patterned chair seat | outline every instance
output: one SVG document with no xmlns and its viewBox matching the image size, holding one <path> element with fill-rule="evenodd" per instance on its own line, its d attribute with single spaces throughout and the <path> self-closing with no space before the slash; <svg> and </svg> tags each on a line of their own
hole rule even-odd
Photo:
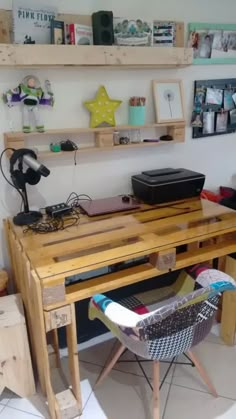
<svg viewBox="0 0 236 419">
<path fill-rule="evenodd" d="M 235 289 L 235 282 L 226 274 L 202 265 L 196 265 L 191 268 L 181 272 L 176 282 L 171 286 L 153 290 L 122 299 L 117 303 L 102 295 L 96 295 L 91 300 L 89 313 L 90 319 L 99 318 L 117 337 L 124 345 L 136 354 L 147 359 L 164 359 L 176 356 L 188 350 L 202 341 L 210 331 L 218 305 L 221 293 L 227 290 Z"/>
</svg>

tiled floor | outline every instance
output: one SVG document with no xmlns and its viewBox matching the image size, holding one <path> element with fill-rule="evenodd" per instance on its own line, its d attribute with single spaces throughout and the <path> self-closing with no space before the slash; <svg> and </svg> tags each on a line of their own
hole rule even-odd
<svg viewBox="0 0 236 419">
<path fill-rule="evenodd" d="M 162 419 L 236 419 L 236 347 L 226 347 L 219 338 L 213 333 L 195 350 L 207 368 L 208 372 L 220 396 L 216 399 L 208 393 L 208 390 L 202 382 L 195 368 L 183 366 L 173 367 L 161 391 L 161 409 Z M 93 391 L 95 382 L 115 341 L 110 340 L 80 352 L 82 393 L 84 406 L 82 419 L 152 419 L 151 410 L 151 391 L 137 364 L 133 363 L 117 364 L 114 370 L 100 387 Z M 32 419 L 37 417 L 48 418 L 45 400 L 39 394 L 29 399 L 21 399 L 6 390 L 0 398 L 0 419 Z M 143 364 L 148 377 L 152 377 L 150 364 Z M 61 382 L 56 374 L 53 381 L 59 392 Z M 65 374 L 67 375 L 67 359 L 63 358 L 62 363 Z M 163 364 L 161 368 L 161 376 L 165 373 L 167 366 Z M 127 359 L 133 358 L 131 354 L 125 354 Z"/>
</svg>

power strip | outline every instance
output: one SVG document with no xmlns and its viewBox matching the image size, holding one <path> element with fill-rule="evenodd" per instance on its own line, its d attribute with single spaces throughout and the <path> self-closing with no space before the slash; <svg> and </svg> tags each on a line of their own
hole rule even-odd
<svg viewBox="0 0 236 419">
<path fill-rule="evenodd" d="M 45 210 L 47 215 L 51 216 L 53 218 L 60 217 L 64 215 L 70 214 L 72 212 L 72 208 L 66 204 L 65 203 L 62 203 L 58 204 L 46 207 Z"/>
</svg>

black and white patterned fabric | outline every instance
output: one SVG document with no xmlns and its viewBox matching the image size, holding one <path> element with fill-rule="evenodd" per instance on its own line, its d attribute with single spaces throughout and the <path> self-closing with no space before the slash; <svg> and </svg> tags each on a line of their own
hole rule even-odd
<svg viewBox="0 0 236 419">
<path fill-rule="evenodd" d="M 98 318 L 105 323 L 108 327 L 126 347 L 136 354 L 147 359 L 160 360 L 172 358 L 190 350 L 194 346 L 201 342 L 210 332 L 218 306 L 221 293 L 230 290 L 236 292 L 236 286 L 234 280 L 224 273 L 210 269 L 202 264 L 191 268 L 187 272 L 183 271 L 177 280 L 172 286 L 162 288 L 158 296 L 158 290 L 144 294 L 140 294 L 125 298 L 119 302 L 114 302 L 101 294 L 91 298 L 89 315 L 91 319 Z M 157 309 L 153 308 L 155 298 L 157 302 Z M 151 312 L 148 305 L 148 299 L 150 302 Z M 166 300 L 162 299 L 165 294 Z"/>
</svg>

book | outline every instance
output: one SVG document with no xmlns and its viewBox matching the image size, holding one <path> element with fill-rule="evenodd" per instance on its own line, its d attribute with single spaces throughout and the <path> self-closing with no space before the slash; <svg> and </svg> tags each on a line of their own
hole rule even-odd
<svg viewBox="0 0 236 419">
<path fill-rule="evenodd" d="M 154 21 L 153 30 L 153 45 L 159 47 L 175 47 L 176 45 L 176 24 L 173 22 L 168 22 Z"/>
<path fill-rule="evenodd" d="M 13 0 L 13 22 L 14 42 L 20 44 L 51 44 L 51 20 L 55 18 L 57 13 L 57 9 L 55 7 L 51 7 L 47 5 L 43 5 L 38 2 L 30 0 Z"/>
<path fill-rule="evenodd" d="M 64 43 L 67 45 L 71 44 L 70 35 L 70 24 L 65 22 L 64 27 Z"/>
<path fill-rule="evenodd" d="M 52 19 L 51 22 L 51 43 L 59 45 L 64 44 L 65 40 L 64 33 L 64 23 L 65 22 Z"/>
<path fill-rule="evenodd" d="M 93 43 L 93 36 L 92 27 L 85 25 L 75 24 L 71 24 L 69 25 L 70 31 L 70 43 L 73 45 L 92 45 Z"/>
<path fill-rule="evenodd" d="M 113 17 L 114 37 L 116 45 L 131 46 L 152 46 L 153 22 L 145 21 L 141 19 L 133 19 Z"/>
<path fill-rule="evenodd" d="M 11 43 L 10 28 L 10 16 L 8 11 L 4 10 L 0 10 L 0 43 L 7 43 L 7 44 Z"/>
<path fill-rule="evenodd" d="M 72 45 L 75 45 L 75 30 L 73 22 L 72 24 L 69 24 L 69 25 L 70 41 L 68 42 Z"/>
</svg>

